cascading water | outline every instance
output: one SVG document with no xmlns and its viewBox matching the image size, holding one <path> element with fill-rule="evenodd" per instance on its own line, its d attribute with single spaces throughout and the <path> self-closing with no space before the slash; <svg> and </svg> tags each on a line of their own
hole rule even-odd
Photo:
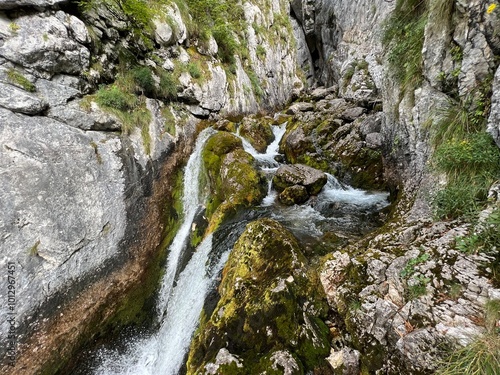
<svg viewBox="0 0 500 375">
<path fill-rule="evenodd" d="M 169 249 L 169 254 L 157 306 L 159 329 L 154 334 L 132 340 L 123 354 L 112 351 L 101 351 L 99 358 L 100 366 L 93 372 L 97 375 L 171 375 L 178 374 L 182 366 L 205 301 L 228 257 L 233 244 L 245 226 L 245 220 L 222 230 L 217 237 L 213 235 L 207 236 L 198 247 L 184 269 L 180 271 L 180 265 L 186 246 L 194 219 L 204 200 L 201 196 L 198 183 L 201 166 L 201 152 L 206 141 L 216 130 L 208 129 L 200 134 L 194 151 L 189 160 L 185 170 L 183 203 L 184 219 Z M 276 158 L 280 141 L 286 131 L 286 124 L 272 127 L 275 139 L 263 155 L 258 153 L 247 140 L 241 137 L 245 151 L 253 156 L 259 169 L 267 176 L 269 183 L 269 193 L 262 203 L 249 217 L 269 216 L 281 222 L 297 235 L 305 234 L 310 237 L 320 237 L 325 230 L 353 225 L 353 221 L 349 219 L 345 220 L 331 215 L 339 204 L 341 216 L 349 211 L 378 210 L 387 205 L 387 193 L 370 193 L 340 184 L 334 176 L 328 175 L 328 182 L 313 203 L 298 206 L 286 207 L 276 202 L 277 193 L 272 189 L 272 178 L 280 165 Z"/>
<path fill-rule="evenodd" d="M 183 203 L 184 219 L 169 249 L 166 270 L 162 283 L 158 300 L 157 311 L 160 321 L 160 328 L 156 333 L 148 337 L 136 340 L 129 344 L 125 354 L 118 354 L 114 352 L 103 352 L 99 355 L 101 363 L 94 373 L 98 375 L 122 375 L 126 374 L 135 375 L 173 375 L 178 373 L 189 345 L 192 334 L 195 329 L 207 294 L 227 259 L 229 249 L 222 254 L 214 266 L 207 270 L 209 257 L 212 247 L 212 236 L 208 236 L 197 248 L 194 254 L 182 272 L 178 274 L 180 260 L 188 239 L 193 221 L 202 201 L 199 188 L 199 178 L 201 167 L 201 152 L 206 141 L 215 131 L 211 129 L 206 129 L 200 134 L 194 151 L 185 167 L 184 182 Z"/>
</svg>

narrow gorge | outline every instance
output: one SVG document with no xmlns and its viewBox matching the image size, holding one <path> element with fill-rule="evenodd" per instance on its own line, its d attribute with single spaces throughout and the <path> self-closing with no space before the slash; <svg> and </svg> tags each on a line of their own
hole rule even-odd
<svg viewBox="0 0 500 375">
<path fill-rule="evenodd" d="M 0 289 L 0 372 L 7 374 L 170 374 L 411 374 L 500 374 L 500 8 L 497 3 L 480 0 L 247 0 L 0 0 L 0 263 L 3 283 Z"/>
</svg>

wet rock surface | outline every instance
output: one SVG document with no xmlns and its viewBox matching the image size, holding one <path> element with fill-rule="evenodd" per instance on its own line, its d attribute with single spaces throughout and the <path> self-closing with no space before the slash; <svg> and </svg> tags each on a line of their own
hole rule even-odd
<svg viewBox="0 0 500 375">
<path fill-rule="evenodd" d="M 193 341 L 189 355 L 187 367 L 188 373 L 208 372 L 223 374 L 233 371 L 237 373 L 255 373 L 271 369 L 284 374 L 301 374 L 305 371 L 319 370 L 327 366 L 325 358 L 329 352 L 328 330 L 319 317 L 325 312 L 321 294 L 307 280 L 307 262 L 296 239 L 288 230 L 276 221 L 268 219 L 260 219 L 247 225 L 246 229 L 237 242 L 223 271 L 223 277 L 219 288 L 220 300 L 212 313 L 202 325 Z M 232 359 L 221 361 L 222 353 L 226 353 L 225 357 Z"/>
</svg>

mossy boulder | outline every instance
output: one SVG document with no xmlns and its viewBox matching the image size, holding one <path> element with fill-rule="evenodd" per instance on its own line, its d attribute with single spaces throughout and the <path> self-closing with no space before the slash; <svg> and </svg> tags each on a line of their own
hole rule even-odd
<svg viewBox="0 0 500 375">
<path fill-rule="evenodd" d="M 187 374 L 204 373 L 207 368 L 213 369 L 217 374 L 255 374 L 264 371 L 274 374 L 283 374 L 285 366 L 289 366 L 289 374 L 303 374 L 325 366 L 325 359 L 330 351 L 328 329 L 321 319 L 327 311 L 322 290 L 318 286 L 317 277 L 308 272 L 306 260 L 296 239 L 285 227 L 272 219 L 261 219 L 250 223 L 235 245 L 224 269 L 221 283 L 218 290 L 221 297 L 211 316 L 203 320 L 192 342 L 187 363 Z M 225 364 L 221 364 L 220 355 L 221 350 L 227 358 L 236 358 Z"/>
<path fill-rule="evenodd" d="M 309 196 L 307 190 L 304 186 L 298 185 L 294 185 L 284 189 L 279 195 L 278 198 L 281 203 L 291 206 L 291 205 L 303 203 L 308 200 Z"/>
<path fill-rule="evenodd" d="M 219 132 L 209 138 L 204 148 L 202 155 L 210 189 L 210 197 L 207 203 L 207 215 L 210 220 L 209 231 L 213 231 L 224 219 L 236 213 L 239 208 L 246 207 L 259 203 L 264 197 L 266 193 L 266 185 L 265 178 L 254 168 L 254 158 L 243 150 L 241 139 L 228 132 Z"/>
<path fill-rule="evenodd" d="M 266 121 L 266 118 L 259 119 L 245 118 L 240 126 L 240 135 L 244 137 L 258 152 L 263 153 L 266 151 L 268 145 L 274 141 L 275 137 L 270 124 Z M 268 119 L 271 121 L 273 119 Z"/>
<path fill-rule="evenodd" d="M 293 165 L 284 165 L 279 167 L 273 179 L 273 185 L 278 192 L 281 192 L 287 188 L 295 185 L 299 185 L 305 187 L 309 195 L 315 195 L 319 193 L 328 180 L 326 174 L 321 171 L 305 165 L 299 164 L 295 164 Z"/>
</svg>

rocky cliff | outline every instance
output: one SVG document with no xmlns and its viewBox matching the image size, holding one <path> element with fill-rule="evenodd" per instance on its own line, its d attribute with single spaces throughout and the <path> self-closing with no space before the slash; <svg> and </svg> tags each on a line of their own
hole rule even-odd
<svg viewBox="0 0 500 375">
<path fill-rule="evenodd" d="M 278 107 L 290 99 L 293 91 L 304 86 L 306 75 L 297 76 L 297 49 L 305 50 L 301 28 L 293 29 L 288 17 L 290 5 L 285 1 L 245 2 L 234 7 L 236 19 L 223 21 L 201 18 L 206 9 L 195 9 L 196 2 L 174 2 L 110 1 L 15 1 L 1 0 L 0 5 L 0 102 L 1 176 L 0 261 L 2 270 L 12 269 L 14 298 L 8 299 L 7 286 L 1 290 L 1 354 L 5 373 L 53 373 L 84 343 L 125 324 L 140 323 L 159 276 L 166 242 L 172 237 L 179 212 L 173 205 L 176 176 L 190 152 L 200 119 L 226 114 L 239 114 Z M 218 29 L 209 32 L 201 26 L 204 21 L 217 23 Z M 18 350 L 7 350 L 17 344 Z"/>
<path fill-rule="evenodd" d="M 312 91 L 306 102 L 288 109 L 292 117 L 282 148 L 289 162 L 309 164 L 367 188 L 389 188 L 398 200 L 390 223 L 359 242 L 335 247 L 318 271 L 328 302 L 329 337 L 321 337 L 320 355 L 328 355 L 328 368 L 316 352 L 282 351 L 270 344 L 280 358 L 264 358 L 268 363 L 288 363 L 286 373 L 301 373 L 296 358 L 321 365 L 325 373 L 433 373 L 446 348 L 466 345 L 492 329 L 489 320 L 499 298 L 497 216 L 499 150 L 486 135 L 486 129 L 500 147 L 500 114 L 498 56 L 500 49 L 498 10 L 486 1 L 438 0 L 351 0 L 253 0 L 240 3 L 187 1 L 97 0 L 0 0 L 0 180 L 1 186 L 0 261 L 7 283 L 0 290 L 2 305 L 0 318 L 2 369 L 5 373 L 57 373 L 81 346 L 123 326 L 146 321 L 163 262 L 181 211 L 176 200 L 177 178 L 203 120 L 280 108 L 308 85 L 325 85 L 331 89 Z M 322 336 L 326 328 L 316 313 L 304 314 L 304 333 L 314 336 L 319 326 Z M 206 361 L 222 356 L 234 363 L 232 355 L 219 348 Z M 307 294 L 300 287 L 291 300 L 293 306 Z M 190 362 L 193 368 L 203 368 L 202 356 L 196 355 Z M 227 273 L 223 283 L 229 291 L 234 280 Z M 222 295 L 220 305 L 230 302 Z M 305 324 L 313 318 L 314 329 Z"/>
</svg>

